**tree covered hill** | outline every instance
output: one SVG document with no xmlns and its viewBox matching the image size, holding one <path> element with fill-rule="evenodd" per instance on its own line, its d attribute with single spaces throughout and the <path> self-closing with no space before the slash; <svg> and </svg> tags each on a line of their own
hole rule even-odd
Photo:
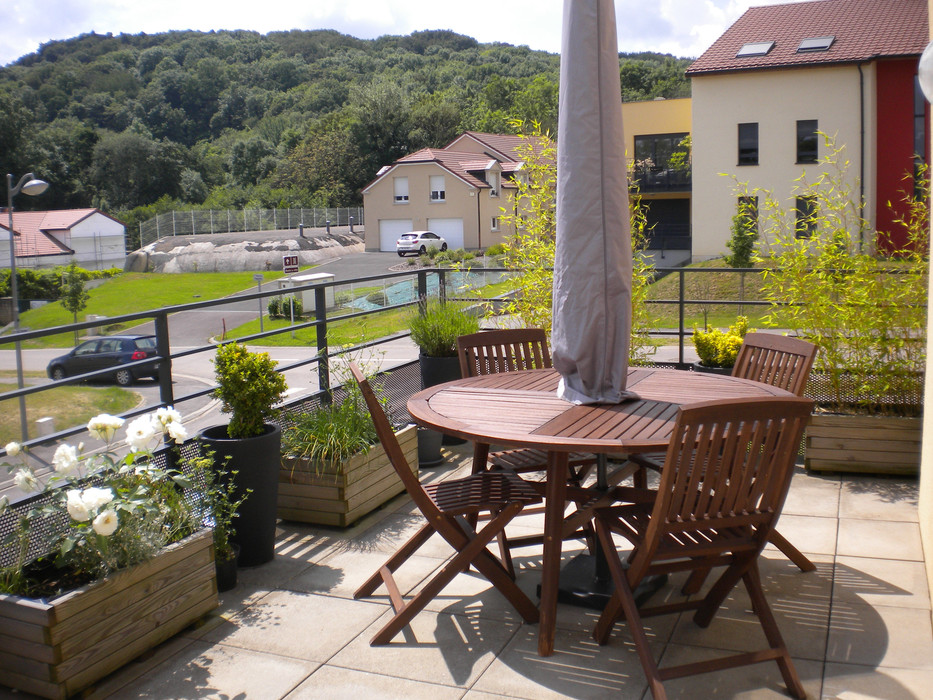
<svg viewBox="0 0 933 700">
<path fill-rule="evenodd" d="M 441 147 L 465 130 L 509 132 L 509 119 L 535 120 L 556 133 L 559 55 L 506 44 L 484 44 L 450 31 L 428 31 L 363 41 L 331 30 L 295 31 L 260 34 L 248 31 L 194 32 L 190 31 L 112 36 L 92 33 L 48 44 L 0 70 L 0 161 L 9 173 L 33 172 L 53 184 L 41 200 L 16 204 L 47 208 L 97 206 L 131 223 L 158 211 L 178 206 L 230 207 L 343 206 L 361 203 L 360 191 L 381 166 L 420 147 Z M 690 86 L 683 73 L 690 60 L 662 54 L 642 53 L 619 56 L 624 100 L 688 96 Z"/>
</svg>

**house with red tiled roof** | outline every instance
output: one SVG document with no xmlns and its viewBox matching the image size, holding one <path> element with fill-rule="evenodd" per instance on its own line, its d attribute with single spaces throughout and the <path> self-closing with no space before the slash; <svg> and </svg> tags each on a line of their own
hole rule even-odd
<svg viewBox="0 0 933 700">
<path fill-rule="evenodd" d="M 513 180 L 519 175 L 522 165 L 519 147 L 525 142 L 520 136 L 466 132 L 442 149 L 425 148 L 405 156 L 381 169 L 374 180 L 363 189 L 365 217 L 367 222 L 365 248 L 369 251 L 393 251 L 399 234 L 414 230 L 430 230 L 443 237 L 451 248 L 482 249 L 504 241 L 511 234 L 501 222 L 502 210 L 512 211 Z"/>
<path fill-rule="evenodd" d="M 125 258 L 125 224 L 94 208 L 46 211 L 13 211 L 14 246 L 17 267 L 45 268 L 63 264 L 67 265 L 74 259 L 79 266 L 88 269 L 100 269 L 117 266 L 122 268 Z M 0 214 L 0 235 L 4 241 L 0 245 L 0 266 L 9 266 L 9 228 L 8 213 Z"/>
<path fill-rule="evenodd" d="M 863 200 L 863 216 L 877 231 L 895 232 L 896 207 L 918 160 L 929 162 L 928 104 L 921 95 L 917 79 L 918 58 L 929 40 L 927 0 L 815 0 L 750 8 L 686 70 L 692 84 L 693 170 L 692 225 L 694 260 L 724 255 L 737 200 L 734 182 L 719 173 L 733 174 L 739 182 L 771 191 L 779 202 L 789 202 L 795 180 L 805 173 L 817 175 L 819 159 L 827 155 L 825 144 L 817 132 L 833 136 L 837 147 L 844 145 L 855 200 Z"/>
</svg>

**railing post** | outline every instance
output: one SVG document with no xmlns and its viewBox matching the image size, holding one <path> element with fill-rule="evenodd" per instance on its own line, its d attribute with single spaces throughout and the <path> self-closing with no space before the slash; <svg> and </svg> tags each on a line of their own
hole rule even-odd
<svg viewBox="0 0 933 700">
<path fill-rule="evenodd" d="M 439 299 L 441 304 L 445 304 L 447 300 L 446 285 L 446 269 L 441 268 L 436 271 L 438 276 L 438 282 L 439 286 L 438 293 Z"/>
<path fill-rule="evenodd" d="M 169 332 L 167 313 L 161 311 L 154 317 L 157 351 L 160 358 L 158 373 L 161 403 L 166 406 L 174 406 L 174 400 L 172 374 L 172 367 Z"/>
<path fill-rule="evenodd" d="M 419 305 L 419 310 L 422 315 L 426 314 L 427 302 L 427 273 L 424 269 L 418 271 L 417 276 L 417 294 Z"/>
<path fill-rule="evenodd" d="M 325 396 L 330 398 L 330 386 L 329 353 L 327 339 L 326 290 L 323 286 L 314 289 L 315 309 L 315 320 L 319 322 L 316 328 L 316 341 L 318 357 L 318 371 L 319 389 L 325 391 Z"/>
<path fill-rule="evenodd" d="M 680 365 L 685 364 L 685 351 L 684 347 L 685 335 L 685 271 L 682 269 L 678 271 L 679 283 L 679 361 Z"/>
</svg>

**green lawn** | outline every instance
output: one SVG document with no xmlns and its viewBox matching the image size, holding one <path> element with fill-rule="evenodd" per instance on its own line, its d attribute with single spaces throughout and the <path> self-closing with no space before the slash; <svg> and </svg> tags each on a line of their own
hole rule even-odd
<svg viewBox="0 0 933 700">
<path fill-rule="evenodd" d="M 81 425 L 100 413 L 116 414 L 130 409 L 138 403 L 139 397 L 136 393 L 115 386 L 103 387 L 79 384 L 70 386 L 58 387 L 26 397 L 27 417 L 31 438 L 36 437 L 34 421 L 43 417 L 53 417 L 56 430 Z M 0 444 L 21 440 L 18 399 L 8 399 L 0 403 Z M 0 393 L 16 389 L 16 383 L 5 380 L 0 386 Z"/>
<path fill-rule="evenodd" d="M 744 278 L 744 290 L 740 290 L 740 275 L 735 273 L 689 273 L 685 274 L 685 299 L 750 300 L 761 300 L 761 289 L 762 275 L 758 273 L 745 273 Z M 742 306 L 715 304 L 685 304 L 685 327 L 689 332 L 695 325 L 702 328 L 705 322 L 712 327 L 726 328 L 734 322 L 737 315 L 742 314 L 748 317 L 750 327 L 759 328 L 765 327 L 762 319 L 769 311 L 769 306 Z M 679 275 L 674 273 L 666 276 L 653 285 L 648 298 L 655 300 L 679 300 Z M 679 308 L 677 304 L 652 304 L 652 312 L 658 319 L 657 326 L 663 328 L 677 328 L 679 321 Z M 690 265 L 685 269 L 726 267 L 722 258 Z"/>
<path fill-rule="evenodd" d="M 225 297 L 237 292 L 256 287 L 252 271 L 228 273 L 190 273 L 168 274 L 144 273 L 124 273 L 88 291 L 90 298 L 86 309 L 79 314 L 79 321 L 89 314 L 115 316 L 175 305 Z M 73 323 L 73 317 L 60 303 L 55 302 L 21 314 L 21 325 L 32 330 Z M 71 347 L 75 336 L 69 333 L 45 337 L 41 339 L 24 343 L 24 347 L 34 348 L 51 347 Z M 264 282 L 273 281 L 282 276 L 282 272 L 264 272 Z M 109 332 L 119 331 L 123 327 L 116 324 L 107 328 Z"/>
<path fill-rule="evenodd" d="M 412 314 L 416 312 L 414 306 L 404 309 L 397 309 L 375 312 L 366 316 L 343 320 L 328 311 L 328 343 L 330 347 L 352 345 L 384 337 L 408 330 L 408 320 Z M 264 346 L 315 346 L 317 329 L 313 327 L 295 331 L 295 338 L 289 333 L 262 339 L 259 343 Z M 491 298 L 512 290 L 514 286 L 514 281 L 506 280 L 482 288 L 456 295 L 462 298 Z M 244 324 L 228 331 L 227 339 L 236 339 L 260 332 L 260 324 L 258 319 Z M 289 319 L 272 319 L 265 317 L 262 326 L 265 331 L 289 327 L 290 323 Z M 381 291 L 383 287 L 371 287 L 354 289 L 354 297 L 364 296 L 373 291 Z M 302 319 L 305 323 L 312 318 L 309 314 Z M 345 309 L 337 314 L 347 313 Z"/>
</svg>

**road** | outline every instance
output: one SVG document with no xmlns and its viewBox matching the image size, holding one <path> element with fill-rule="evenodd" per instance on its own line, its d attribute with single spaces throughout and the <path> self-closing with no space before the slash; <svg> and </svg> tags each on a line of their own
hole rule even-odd
<svg viewBox="0 0 933 700">
<path fill-rule="evenodd" d="M 178 354 L 209 343 L 212 337 L 221 335 L 224 325 L 229 329 L 256 318 L 259 311 L 258 301 L 236 302 L 219 308 L 188 311 L 173 314 L 169 319 L 169 331 L 172 354 Z M 317 272 L 330 272 L 339 281 L 388 273 L 390 267 L 399 263 L 395 253 L 356 253 L 332 260 L 313 268 Z M 177 397 L 201 390 L 214 384 L 212 353 L 204 352 L 175 359 L 172 366 L 173 392 Z M 207 427 L 225 422 L 219 402 L 207 395 L 175 406 L 183 413 L 189 433 L 194 434 Z M 314 364 L 285 372 L 289 398 L 318 390 Z M 400 364 L 417 358 L 417 350 L 408 339 L 391 342 L 375 351 L 384 367 Z M 44 373 L 49 362 L 68 349 L 23 349 L 23 371 Z M 272 358 L 285 365 L 313 357 L 317 350 L 313 347 L 250 347 L 255 350 L 267 351 Z M 141 405 L 157 406 L 161 401 L 158 382 L 143 380 L 131 387 L 139 396 Z M 0 370 L 15 371 L 16 366 L 14 350 L 0 350 Z M 0 468 L 0 492 L 8 492 L 9 476 Z M 128 330 L 126 332 L 153 333 L 153 325 L 149 323 Z M 28 383 L 45 383 L 50 380 L 30 377 Z M 3 410 L 17 410 L 14 401 L 9 401 Z M 30 426 L 30 436 L 35 437 L 35 426 Z M 256 289 L 250 288 L 242 293 L 251 293 Z M 68 426 L 54 426 L 59 430 Z"/>
</svg>

